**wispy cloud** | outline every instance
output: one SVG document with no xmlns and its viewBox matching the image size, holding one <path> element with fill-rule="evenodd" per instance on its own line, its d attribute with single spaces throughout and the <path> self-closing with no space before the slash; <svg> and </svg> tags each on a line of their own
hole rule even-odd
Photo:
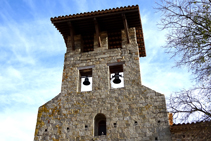
<svg viewBox="0 0 211 141">
<path fill-rule="evenodd" d="M 135 4 L 139 4 L 142 9 L 149 9 L 150 5 L 142 4 L 143 0 L 139 2 L 131 0 L 115 1 L 84 0 L 60 1 L 25 1 L 11 2 L 4 0 L 0 1 L 0 89 L 0 122 L 1 126 L 0 131 L 1 141 L 14 141 L 33 140 L 38 108 L 40 106 L 58 94 L 61 89 L 61 84 L 64 54 L 66 49 L 62 36 L 54 27 L 49 20 L 51 16 L 57 16 L 67 14 L 71 14 L 93 10 L 104 9 Z M 171 69 L 173 61 L 169 60 L 169 55 L 166 55 L 161 47 L 165 42 L 164 37 L 166 32 L 157 31 L 156 22 L 158 19 L 154 14 L 148 10 L 141 10 L 142 20 L 147 54 L 147 58 L 140 58 L 140 62 L 142 79 L 143 84 L 161 93 L 168 94 L 177 89 L 190 85 L 189 76 L 185 69 Z M 18 9 L 17 7 L 22 7 Z"/>
<path fill-rule="evenodd" d="M 6 141 L 33 140 L 36 122 L 38 107 L 54 97 L 60 92 L 62 75 L 63 58 L 65 50 L 65 46 L 62 37 L 58 31 L 54 28 L 49 19 L 50 17 L 42 19 L 42 18 L 23 19 L 14 17 L 14 12 L 9 3 L 5 2 L 5 6 L 0 13 L 0 54 L 0 108 L 0 122 L 1 126 L 0 131 L 1 140 Z M 33 2 L 28 8 L 32 14 L 39 14 L 39 12 L 35 13 L 31 11 L 39 11 Z"/>
<path fill-rule="evenodd" d="M 150 12 L 146 11 L 142 16 L 142 20 L 145 43 L 146 51 L 147 56 L 144 58 L 140 58 L 141 73 L 142 77 L 142 81 L 143 85 L 145 85 L 155 90 L 164 94 L 168 97 L 170 94 L 183 88 L 187 88 L 191 86 L 192 85 L 190 80 L 191 78 L 190 73 L 188 73 L 187 68 L 176 68 L 172 67 L 175 65 L 175 60 L 171 59 L 170 58 L 170 54 L 165 53 L 165 49 L 161 47 L 165 45 L 165 39 L 166 31 L 162 31 L 158 29 L 157 28 L 156 24 L 160 17 L 155 15 Z"/>
<path fill-rule="evenodd" d="M 88 1 L 86 0 L 73 0 L 76 4 L 77 7 L 80 12 L 88 12 Z"/>
<path fill-rule="evenodd" d="M 35 125 L 36 125 L 34 121 L 36 121 L 36 117 L 35 110 L 30 109 L 26 111 L 27 110 L 22 110 L 22 112 L 16 112 L 12 109 L 8 108 L 7 111 L 7 112 L 2 113 L 1 111 L 0 116 L 0 122 L 1 126 L 0 131 L 1 141 L 28 141 L 33 140 L 34 133 L 35 129 Z"/>
</svg>

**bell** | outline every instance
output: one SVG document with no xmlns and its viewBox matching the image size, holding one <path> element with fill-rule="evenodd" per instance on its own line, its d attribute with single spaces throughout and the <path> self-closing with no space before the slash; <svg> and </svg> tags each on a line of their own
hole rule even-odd
<svg viewBox="0 0 211 141">
<path fill-rule="evenodd" d="M 91 85 L 90 84 L 88 77 L 86 77 L 83 83 L 83 84 L 87 86 L 87 85 Z"/>
<path fill-rule="evenodd" d="M 113 80 L 113 83 L 117 84 L 121 83 L 121 80 L 118 78 L 123 76 L 118 74 L 120 73 L 119 72 L 116 72 L 114 76 L 111 77 L 116 79 Z"/>
</svg>

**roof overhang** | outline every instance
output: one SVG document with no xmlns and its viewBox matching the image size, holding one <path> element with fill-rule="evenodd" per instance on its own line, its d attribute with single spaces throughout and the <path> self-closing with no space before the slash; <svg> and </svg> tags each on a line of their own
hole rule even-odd
<svg viewBox="0 0 211 141">
<path fill-rule="evenodd" d="M 146 55 L 143 36 L 141 21 L 139 9 L 138 5 L 134 6 L 132 6 L 109 9 L 96 11 L 88 12 L 77 14 L 62 16 L 51 18 L 51 20 L 54 25 L 59 31 L 62 34 L 64 38 L 70 36 L 71 34 L 71 29 L 74 30 L 74 35 L 82 34 L 80 35 L 92 34 L 96 33 L 95 22 L 96 19 L 98 24 L 100 32 L 101 31 L 105 31 L 109 32 L 118 31 L 124 29 L 124 24 L 122 16 L 124 14 L 127 20 L 128 28 L 135 27 L 136 27 L 136 31 L 137 39 L 139 47 L 139 51 L 140 57 L 145 57 Z M 70 25 L 71 22 L 71 27 Z"/>
</svg>

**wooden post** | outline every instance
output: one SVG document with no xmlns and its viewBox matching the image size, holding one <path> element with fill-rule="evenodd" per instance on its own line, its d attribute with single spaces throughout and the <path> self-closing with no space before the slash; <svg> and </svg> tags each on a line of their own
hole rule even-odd
<svg viewBox="0 0 211 141">
<path fill-rule="evenodd" d="M 97 39 L 98 41 L 98 47 L 102 47 L 102 45 L 99 31 L 99 26 L 97 21 L 95 17 L 94 19 L 95 27 Z"/>
<path fill-rule="evenodd" d="M 122 14 L 124 26 L 125 34 L 126 32 L 127 43 L 130 43 L 129 36 L 128 27 L 127 20 L 125 14 Z"/>
<path fill-rule="evenodd" d="M 70 28 L 70 32 L 71 40 L 72 50 L 75 50 L 74 37 L 74 33 L 72 23 L 69 21 L 68 23 Z"/>
</svg>

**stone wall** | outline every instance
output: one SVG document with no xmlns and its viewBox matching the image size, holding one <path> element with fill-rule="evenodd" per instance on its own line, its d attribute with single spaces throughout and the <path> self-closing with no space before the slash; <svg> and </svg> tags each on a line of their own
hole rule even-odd
<svg viewBox="0 0 211 141">
<path fill-rule="evenodd" d="M 165 99 L 164 95 L 148 88 L 141 84 L 141 77 L 140 72 L 138 47 L 136 37 L 135 28 L 130 28 L 129 30 L 130 44 L 127 44 L 125 32 L 122 30 L 122 48 L 114 49 L 108 49 L 108 39 L 106 31 L 101 33 L 102 47 L 98 47 L 96 37 L 94 40 L 94 51 L 81 53 L 81 36 L 79 35 L 74 37 L 76 48 L 75 46 L 75 51 L 72 50 L 70 40 L 67 43 L 67 50 L 65 57 L 62 84 L 61 93 L 57 96 L 39 108 L 34 141 L 44 140 L 61 141 L 89 141 L 93 140 L 114 141 L 150 141 L 154 140 L 167 141 L 171 140 L 166 109 Z M 123 63 L 124 79 L 124 88 L 111 89 L 109 68 L 108 63 Z M 92 67 L 92 78 L 93 80 L 92 91 L 84 92 L 80 92 L 80 85 L 79 68 L 85 68 L 88 66 Z M 94 118 L 99 113 L 104 114 L 106 118 L 106 135 L 94 136 Z M 116 127 L 114 127 L 114 123 L 116 123 Z"/>
<path fill-rule="evenodd" d="M 205 121 L 205 122 L 187 123 L 179 124 L 175 124 L 171 125 L 170 129 L 171 131 L 172 137 L 172 141 L 210 141 L 211 139 L 211 122 L 209 121 Z"/>
</svg>

